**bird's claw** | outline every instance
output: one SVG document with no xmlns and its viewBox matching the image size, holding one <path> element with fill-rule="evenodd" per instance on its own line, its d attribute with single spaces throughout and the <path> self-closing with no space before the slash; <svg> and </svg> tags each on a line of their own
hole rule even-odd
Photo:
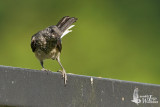
<svg viewBox="0 0 160 107">
<path fill-rule="evenodd" d="M 40 70 L 47 72 L 47 75 L 50 71 L 51 73 L 51 71 L 44 68 L 43 68 Z"/>
<path fill-rule="evenodd" d="M 64 83 L 66 86 L 67 79 L 67 75 L 64 69 L 63 70 L 59 70 L 56 72 L 60 72 L 62 74 L 62 78 L 64 78 Z"/>
<path fill-rule="evenodd" d="M 49 71 L 47 69 L 43 68 L 40 70 L 45 71 Z"/>
</svg>

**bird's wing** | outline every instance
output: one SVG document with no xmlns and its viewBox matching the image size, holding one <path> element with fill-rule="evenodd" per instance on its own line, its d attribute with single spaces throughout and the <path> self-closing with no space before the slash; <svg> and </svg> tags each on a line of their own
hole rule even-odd
<svg viewBox="0 0 160 107">
<path fill-rule="evenodd" d="M 31 44 L 32 51 L 35 52 L 36 48 L 36 44 L 34 38 L 35 37 L 32 37 Z"/>
<path fill-rule="evenodd" d="M 58 37 L 57 40 L 57 47 L 59 51 L 60 53 L 62 49 L 62 47 L 61 38 Z"/>
</svg>

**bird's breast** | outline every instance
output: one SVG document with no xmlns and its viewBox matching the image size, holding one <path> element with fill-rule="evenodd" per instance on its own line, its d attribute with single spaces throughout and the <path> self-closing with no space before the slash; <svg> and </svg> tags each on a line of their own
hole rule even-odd
<svg viewBox="0 0 160 107">
<path fill-rule="evenodd" d="M 42 61 L 46 59 L 51 59 L 55 60 L 60 54 L 60 53 L 57 48 L 53 48 L 50 52 L 46 54 L 45 52 L 40 49 L 39 49 L 35 52 L 35 56 L 41 61 Z"/>
</svg>

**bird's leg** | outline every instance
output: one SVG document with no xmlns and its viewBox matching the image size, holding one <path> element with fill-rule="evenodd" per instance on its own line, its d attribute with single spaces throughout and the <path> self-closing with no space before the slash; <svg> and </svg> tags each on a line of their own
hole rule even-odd
<svg viewBox="0 0 160 107">
<path fill-rule="evenodd" d="M 59 70 L 57 71 L 61 73 L 63 78 L 64 78 L 64 83 L 66 86 L 67 76 L 66 72 L 62 65 L 60 61 L 60 58 L 59 57 L 57 58 L 56 59 L 61 67 L 62 69 L 63 70 Z"/>
<path fill-rule="evenodd" d="M 43 71 L 47 71 L 47 69 L 45 69 L 43 65 L 43 61 L 40 61 L 40 63 L 42 67 L 41 71 L 42 70 Z"/>
</svg>

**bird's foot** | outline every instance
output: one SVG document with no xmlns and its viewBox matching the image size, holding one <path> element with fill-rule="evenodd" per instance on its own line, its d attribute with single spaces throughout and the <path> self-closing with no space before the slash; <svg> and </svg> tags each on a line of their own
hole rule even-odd
<svg viewBox="0 0 160 107">
<path fill-rule="evenodd" d="M 47 75 L 50 71 L 51 73 L 51 71 L 44 68 L 43 68 L 40 70 L 47 72 Z"/>
<path fill-rule="evenodd" d="M 43 71 L 50 71 L 44 68 L 40 69 Z"/>
<path fill-rule="evenodd" d="M 59 70 L 56 72 L 60 72 L 62 74 L 62 78 L 64 78 L 64 83 L 66 86 L 67 79 L 67 75 L 64 69 L 63 70 Z"/>
</svg>

